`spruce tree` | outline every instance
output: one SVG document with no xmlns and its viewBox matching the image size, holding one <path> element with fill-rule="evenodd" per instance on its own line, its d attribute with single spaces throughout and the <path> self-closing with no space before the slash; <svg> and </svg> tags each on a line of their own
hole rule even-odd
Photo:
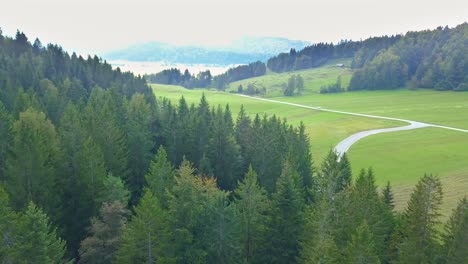
<svg viewBox="0 0 468 264">
<path fill-rule="evenodd" d="M 145 177 L 148 187 L 151 191 L 153 195 L 157 198 L 163 208 L 167 208 L 168 204 L 168 199 L 167 192 L 171 189 L 174 184 L 174 176 L 175 172 L 172 164 L 168 161 L 166 152 L 164 147 L 160 146 L 156 155 L 152 161 L 151 161 L 149 170 Z"/>
<path fill-rule="evenodd" d="M 365 221 L 356 229 L 356 233 L 352 235 L 352 239 L 347 246 L 346 259 L 346 263 L 367 264 L 380 264 L 379 258 L 377 254 L 373 239 L 373 235 Z"/>
<path fill-rule="evenodd" d="M 388 181 L 385 187 L 382 192 L 382 198 L 384 203 L 392 210 L 394 209 L 394 197 L 393 192 L 390 185 L 390 182 Z"/>
<path fill-rule="evenodd" d="M 412 194 L 406 210 L 404 214 L 404 219 L 403 228 L 405 236 L 399 248 L 399 263 L 434 263 L 436 254 L 439 248 L 439 233 L 436 227 L 439 223 L 440 212 L 440 208 L 442 200 L 442 186 L 439 178 L 429 175 L 425 175 L 417 184 Z"/>
<path fill-rule="evenodd" d="M 257 175 L 251 166 L 250 166 L 243 180 L 238 183 L 238 187 L 235 191 L 235 204 L 239 216 L 240 226 L 240 237 L 242 245 L 242 256 L 246 263 L 259 263 L 261 260 L 261 255 L 264 249 L 264 245 L 266 244 L 266 234 L 268 234 L 268 226 L 270 219 L 271 204 L 264 188 L 260 187 L 257 180 Z"/>
<path fill-rule="evenodd" d="M 122 239 L 122 243 L 118 251 L 116 259 L 116 263 L 160 263 L 164 261 L 164 246 L 167 239 L 166 226 L 166 214 L 160 206 L 157 198 L 153 195 L 149 189 L 146 190 L 138 205 L 135 209 L 135 215 L 133 216 L 123 232 Z"/>
<path fill-rule="evenodd" d="M 289 263 L 298 257 L 300 248 L 299 241 L 304 222 L 303 215 L 305 206 L 304 197 L 298 173 L 294 170 L 294 166 L 289 163 L 289 161 L 285 161 L 281 174 L 277 182 L 276 191 L 273 195 L 272 206 L 273 204 L 272 216 L 272 220 L 270 225 L 269 250 L 270 257 L 268 262 L 273 263 Z"/>
<path fill-rule="evenodd" d="M 150 105 L 147 103 L 143 94 L 134 94 L 127 107 L 127 116 L 128 120 L 126 124 L 126 134 L 128 146 L 128 155 L 129 173 L 126 179 L 127 184 L 132 195 L 131 204 L 135 204 L 141 195 L 142 190 L 145 182 L 145 175 L 148 169 L 152 156 L 151 152 L 153 148 L 154 142 L 152 141 L 151 126 L 151 112 Z"/>
<path fill-rule="evenodd" d="M 56 196 L 59 190 L 56 189 L 57 177 L 57 165 L 59 150 L 59 146 L 54 125 L 48 120 L 44 113 L 29 108 L 27 111 L 21 113 L 18 121 L 14 122 L 12 131 L 13 135 L 13 142 L 7 157 L 5 169 L 6 183 L 7 190 L 11 195 L 12 204 L 18 209 L 25 208 L 30 200 L 42 207 L 50 213 L 57 201 Z"/>
<path fill-rule="evenodd" d="M 19 223 L 16 223 L 17 227 L 17 235 L 15 243 L 15 248 L 12 255 L 15 262 L 22 263 L 55 263 L 59 264 L 64 263 L 65 249 L 66 246 L 64 241 L 59 237 L 56 229 L 52 227 L 46 214 L 39 208 L 31 202 L 28 206 L 24 214 L 20 215 Z"/>
<path fill-rule="evenodd" d="M 468 252 L 467 248 L 468 242 L 468 201 L 466 197 L 465 197 L 459 201 L 458 206 L 454 210 L 445 227 L 445 232 L 443 236 L 442 236 L 444 244 L 443 250 L 442 250 L 445 263 L 468 263 Z"/>
</svg>

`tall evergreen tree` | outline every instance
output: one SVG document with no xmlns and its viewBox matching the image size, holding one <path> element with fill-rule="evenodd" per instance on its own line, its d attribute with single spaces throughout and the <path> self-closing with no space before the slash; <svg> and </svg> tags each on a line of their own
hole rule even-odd
<svg viewBox="0 0 468 264">
<path fill-rule="evenodd" d="M 457 208 L 455 208 L 445 227 L 445 232 L 442 238 L 444 243 L 443 252 L 442 250 L 445 263 L 468 263 L 468 251 L 465 246 L 468 245 L 468 201 L 466 197 L 465 197 L 459 201 Z"/>
<path fill-rule="evenodd" d="M 238 187 L 235 191 L 235 202 L 239 217 L 241 234 L 240 232 L 240 237 L 242 244 L 242 256 L 246 263 L 257 263 L 261 262 L 261 255 L 265 248 L 261 246 L 266 244 L 266 234 L 268 234 L 268 226 L 270 218 L 271 205 L 266 192 L 263 188 L 259 186 L 257 179 L 257 175 L 251 166 L 242 181 L 238 183 Z"/>
<path fill-rule="evenodd" d="M 112 174 L 125 179 L 127 175 L 128 155 L 128 150 L 125 135 L 119 124 L 119 120 L 116 116 L 116 111 L 110 92 L 105 91 L 100 88 L 96 87 L 92 92 L 85 110 L 85 122 L 87 130 L 93 132 L 91 135 L 93 139 L 103 152 L 107 168 Z"/>
<path fill-rule="evenodd" d="M 394 197 L 390 184 L 390 182 L 388 181 L 385 187 L 385 189 L 383 189 L 382 194 L 383 201 L 392 211 L 394 208 Z"/>
<path fill-rule="evenodd" d="M 135 214 L 127 225 L 122 236 L 122 243 L 117 254 L 116 263 L 162 263 L 164 260 L 164 248 L 167 238 L 166 228 L 165 224 L 166 218 L 166 214 L 160 206 L 157 198 L 147 188 L 139 204 L 135 209 Z"/>
<path fill-rule="evenodd" d="M 439 223 L 440 212 L 440 208 L 442 200 L 442 186 L 439 178 L 431 175 L 425 175 L 417 184 L 412 194 L 405 213 L 404 224 L 404 232 L 405 236 L 399 248 L 399 263 L 435 263 L 435 258 L 439 248 L 439 233 L 436 227 Z"/>
<path fill-rule="evenodd" d="M 372 233 L 366 223 L 364 222 L 356 229 L 356 233 L 352 237 L 351 241 L 347 245 L 346 259 L 346 263 L 372 264 L 381 264 L 374 245 Z"/>
<path fill-rule="evenodd" d="M 27 111 L 21 113 L 19 119 L 13 125 L 13 142 L 7 158 L 5 172 L 7 189 L 12 196 L 12 202 L 17 209 L 25 208 L 30 200 L 42 207 L 50 213 L 58 201 L 55 196 L 60 190 L 56 189 L 57 177 L 57 172 L 56 168 L 59 150 L 59 146 L 54 125 L 47 118 L 44 113 L 29 108 Z"/>
<path fill-rule="evenodd" d="M 12 256 L 16 263 L 64 263 L 65 249 L 66 246 L 64 241 L 58 236 L 56 229 L 52 227 L 46 214 L 41 209 L 37 207 L 31 202 L 28 206 L 24 214 L 22 214 L 18 224 L 17 222 L 18 233 L 17 240 L 15 244 L 15 248 Z"/>
<path fill-rule="evenodd" d="M 295 261 L 299 254 L 300 247 L 299 238 L 304 224 L 303 213 L 305 205 L 303 193 L 298 173 L 294 170 L 294 166 L 287 161 L 283 165 L 283 169 L 277 183 L 276 191 L 273 195 L 273 202 L 272 219 L 270 227 L 270 236 L 269 240 L 270 244 L 268 252 L 270 256 L 269 263 L 290 263 Z"/>
<path fill-rule="evenodd" d="M 150 161 L 152 157 L 151 151 L 152 151 L 154 143 L 152 140 L 151 127 L 151 110 L 150 106 L 146 101 L 143 94 L 134 94 L 127 107 L 127 116 L 128 120 L 126 125 L 128 148 L 128 157 L 129 173 L 126 181 L 132 195 L 131 204 L 135 204 L 141 194 L 145 182 L 144 178 L 149 166 Z"/>
<path fill-rule="evenodd" d="M 157 198 L 163 208 L 167 208 L 168 204 L 168 197 L 167 192 L 171 189 L 174 184 L 174 180 L 175 172 L 172 164 L 168 161 L 166 151 L 161 145 L 156 155 L 150 164 L 150 168 L 148 172 L 145 177 L 148 187 L 151 191 L 153 195 Z"/>
<path fill-rule="evenodd" d="M 208 150 L 208 155 L 210 159 L 214 175 L 217 180 L 220 187 L 225 190 L 230 190 L 234 188 L 237 181 L 240 177 L 239 172 L 241 162 L 240 149 L 234 138 L 233 132 L 232 123 L 225 121 L 230 119 L 230 117 L 226 117 L 220 107 L 218 106 L 216 113 L 213 117 L 211 128 L 211 135 Z"/>
</svg>

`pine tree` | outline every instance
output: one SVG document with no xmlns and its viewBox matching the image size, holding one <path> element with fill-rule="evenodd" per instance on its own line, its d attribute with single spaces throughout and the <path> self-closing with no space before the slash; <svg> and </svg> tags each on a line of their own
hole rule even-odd
<svg viewBox="0 0 468 264">
<path fill-rule="evenodd" d="M 241 252 L 241 242 L 239 238 L 239 221 L 234 206 L 229 204 L 228 193 L 223 191 L 216 191 L 208 206 L 209 221 L 207 225 L 209 232 L 208 246 L 207 255 L 208 253 L 207 263 L 218 264 L 242 263 Z"/>
<path fill-rule="evenodd" d="M 128 152 L 125 135 L 122 129 L 119 125 L 118 119 L 116 116 L 116 111 L 122 111 L 122 109 L 115 109 L 110 93 L 96 87 L 92 92 L 85 110 L 85 126 L 87 130 L 93 132 L 91 135 L 103 153 L 107 169 L 113 174 L 126 179 L 127 174 Z"/>
<path fill-rule="evenodd" d="M 298 173 L 292 168 L 294 168 L 287 160 L 283 165 L 282 173 L 277 182 L 276 192 L 273 195 L 273 202 L 272 219 L 270 227 L 270 234 L 269 241 L 271 245 L 269 249 L 270 258 L 267 262 L 274 263 L 289 263 L 298 257 L 300 247 L 299 242 L 299 238 L 302 231 L 304 221 L 303 216 L 303 211 L 305 206 L 304 197 Z"/>
<path fill-rule="evenodd" d="M 79 251 L 80 257 L 80 261 L 83 263 L 101 263 L 105 264 L 113 262 L 117 251 L 119 249 L 121 242 L 121 236 L 126 224 L 126 217 L 128 213 L 123 204 L 117 201 L 110 203 L 104 203 L 100 210 L 99 218 L 93 218 L 91 222 L 91 226 L 89 229 L 90 236 L 89 236 L 81 242 L 81 246 Z"/>
<path fill-rule="evenodd" d="M 394 209 L 394 197 L 393 192 L 390 185 L 390 182 L 388 181 L 386 186 L 384 190 L 383 188 L 382 194 L 382 198 L 384 203 L 392 210 Z"/>
<path fill-rule="evenodd" d="M 240 149 L 235 140 L 233 133 L 232 123 L 230 124 L 226 122 L 227 117 L 224 116 L 220 106 L 218 106 L 216 113 L 213 117 L 211 128 L 211 134 L 207 153 L 212 165 L 214 177 L 216 178 L 221 189 L 228 190 L 232 190 L 240 177 L 239 172 L 241 162 Z"/>
<path fill-rule="evenodd" d="M 444 246 L 442 252 L 445 259 L 445 263 L 468 263 L 468 251 L 466 247 L 468 244 L 468 201 L 466 197 L 461 199 L 456 209 L 454 209 L 452 214 L 445 227 L 445 232 L 442 238 L 443 238 Z"/>
<path fill-rule="evenodd" d="M 377 254 L 382 262 L 386 262 L 386 252 L 388 252 L 388 244 L 394 225 L 394 220 L 390 209 L 383 203 L 378 194 L 377 188 L 374 175 L 370 168 L 366 173 L 363 169 L 355 182 L 346 198 L 349 202 L 345 208 L 345 217 L 342 221 L 343 231 L 341 238 L 342 242 L 352 240 L 352 236 L 360 231 L 355 229 L 365 221 L 366 227 L 373 236 L 373 243 Z"/>
<path fill-rule="evenodd" d="M 171 249 L 169 252 L 176 263 L 205 263 L 207 260 L 208 249 L 211 244 L 211 238 L 209 235 L 212 228 L 206 224 L 210 221 L 210 214 L 207 213 L 209 203 L 218 191 L 216 183 L 213 179 L 203 179 L 194 175 L 194 168 L 190 162 L 183 160 L 177 171 L 176 182 L 170 193 L 168 214 L 170 235 L 170 241 Z"/>
<path fill-rule="evenodd" d="M 148 169 L 150 161 L 152 156 L 151 152 L 154 144 L 152 140 L 151 127 L 151 112 L 150 105 L 146 102 L 143 94 L 134 94 L 127 107 L 127 114 L 128 120 L 126 125 L 128 148 L 129 173 L 126 181 L 130 191 L 132 193 L 131 204 L 135 204 L 141 195 L 142 190 L 145 182 L 145 175 Z"/>
<path fill-rule="evenodd" d="M 167 160 L 167 155 L 165 150 L 161 145 L 156 155 L 150 164 L 150 168 L 148 172 L 145 176 L 148 188 L 150 189 L 152 193 L 158 200 L 163 208 L 167 208 L 168 204 L 168 199 L 167 192 L 171 189 L 174 184 L 174 176 L 175 172 L 173 167 L 171 163 Z"/>
<path fill-rule="evenodd" d="M 400 263 L 434 263 L 435 259 L 435 255 L 438 250 L 439 233 L 436 228 L 439 223 L 440 212 L 439 212 L 442 200 L 442 186 L 439 178 L 429 175 L 425 175 L 417 184 L 412 194 L 405 213 L 405 217 L 403 226 L 405 236 L 399 248 Z"/>
<path fill-rule="evenodd" d="M 243 181 L 238 183 L 238 187 L 235 191 L 235 200 L 236 208 L 238 212 L 241 230 L 240 236 L 242 244 L 242 255 L 246 262 L 247 263 L 256 263 L 260 262 L 263 249 L 262 245 L 266 244 L 266 238 L 267 230 L 270 219 L 270 215 L 271 205 L 266 192 L 263 188 L 259 186 L 257 179 L 257 175 L 251 166 L 245 176 Z"/>
<path fill-rule="evenodd" d="M 135 214 L 127 225 L 122 236 L 122 243 L 117 254 L 116 263 L 161 263 L 164 259 L 164 244 L 167 240 L 166 227 L 166 214 L 160 206 L 157 198 L 156 198 L 148 188 L 141 199 L 139 204 L 135 209 Z"/>
<path fill-rule="evenodd" d="M 379 258 L 376 251 L 373 240 L 373 235 L 365 221 L 356 229 L 356 233 L 352 237 L 351 241 L 347 245 L 346 259 L 346 263 L 367 264 L 379 264 L 380 262 Z"/>
<path fill-rule="evenodd" d="M 31 202 L 28 206 L 24 214 L 21 215 L 18 225 L 17 241 L 15 241 L 15 248 L 12 256 L 16 263 L 21 263 L 64 263 L 65 249 L 65 243 L 58 235 L 56 229 L 52 227 L 46 214 L 41 209 L 37 207 Z"/>
<path fill-rule="evenodd" d="M 20 113 L 20 117 L 13 125 L 13 142 L 6 161 L 5 171 L 6 179 L 6 187 L 11 196 L 14 207 L 18 209 L 25 208 L 30 200 L 42 207 L 50 213 L 57 201 L 55 196 L 60 190 L 56 189 L 57 177 L 57 172 L 56 168 L 57 164 L 59 149 L 55 128 L 52 123 L 48 120 L 44 113 L 35 111 L 34 109 L 29 109 L 25 112 Z"/>
<path fill-rule="evenodd" d="M 118 177 L 116 177 L 109 173 L 105 179 L 104 180 L 104 189 L 101 202 L 104 203 L 109 203 L 118 202 L 125 206 L 129 203 L 130 193 L 124 183 L 123 180 Z"/>
<path fill-rule="evenodd" d="M 335 214 L 335 210 L 326 199 L 321 199 L 315 207 L 308 207 L 305 213 L 305 218 L 304 231 L 300 238 L 300 242 L 301 248 L 298 262 L 306 264 L 310 263 L 329 264 L 340 263 L 340 254 L 333 235 L 334 231 L 333 220 L 334 222 L 333 215 Z"/>
</svg>

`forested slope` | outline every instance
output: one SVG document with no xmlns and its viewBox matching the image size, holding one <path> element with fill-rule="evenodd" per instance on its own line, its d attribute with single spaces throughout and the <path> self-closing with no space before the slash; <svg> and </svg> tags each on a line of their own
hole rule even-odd
<svg viewBox="0 0 468 264">
<path fill-rule="evenodd" d="M 363 171 L 353 183 L 350 165 L 345 155 L 339 162 L 335 153 L 330 152 L 320 168 L 313 166 L 304 126 L 292 127 L 279 117 L 255 116 L 252 120 L 243 108 L 234 122 L 229 106 L 210 106 L 204 95 L 197 105 L 188 105 L 183 97 L 176 106 L 165 100 L 157 101 L 142 78 L 115 70 L 97 57 L 84 59 L 74 54 L 70 56 L 55 44 L 44 47 L 36 40 L 32 46 L 24 34 L 18 32 L 14 38 L 0 36 L 0 262 L 5 263 L 64 263 L 69 260 L 82 263 L 355 263 L 359 261 L 367 263 L 463 263 L 467 260 L 466 243 L 468 208 L 466 199 L 462 200 L 447 224 L 444 234 L 439 231 L 439 209 L 442 197 L 442 187 L 437 177 L 424 176 L 415 188 L 405 213 L 394 213 L 391 186 L 379 193 L 372 170 Z"/>
</svg>

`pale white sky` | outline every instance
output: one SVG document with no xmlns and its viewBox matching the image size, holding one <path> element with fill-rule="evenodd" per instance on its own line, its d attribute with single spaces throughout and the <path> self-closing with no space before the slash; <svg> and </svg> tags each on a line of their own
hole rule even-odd
<svg viewBox="0 0 468 264">
<path fill-rule="evenodd" d="M 312 41 L 338 41 L 342 39 L 357 39 L 386 34 L 404 33 L 408 30 L 432 29 L 440 25 L 454 26 L 468 20 L 468 1 L 463 0 L 319 0 L 132 0 L 2 0 L 0 11 L 0 26 L 6 35 L 13 35 L 17 29 L 24 31 L 32 41 L 37 36 L 44 43 L 58 43 L 68 50 L 94 53 L 125 47 L 133 44 L 151 41 L 161 41 L 182 44 L 220 45 L 246 35 L 253 36 L 275 36 Z"/>
</svg>

